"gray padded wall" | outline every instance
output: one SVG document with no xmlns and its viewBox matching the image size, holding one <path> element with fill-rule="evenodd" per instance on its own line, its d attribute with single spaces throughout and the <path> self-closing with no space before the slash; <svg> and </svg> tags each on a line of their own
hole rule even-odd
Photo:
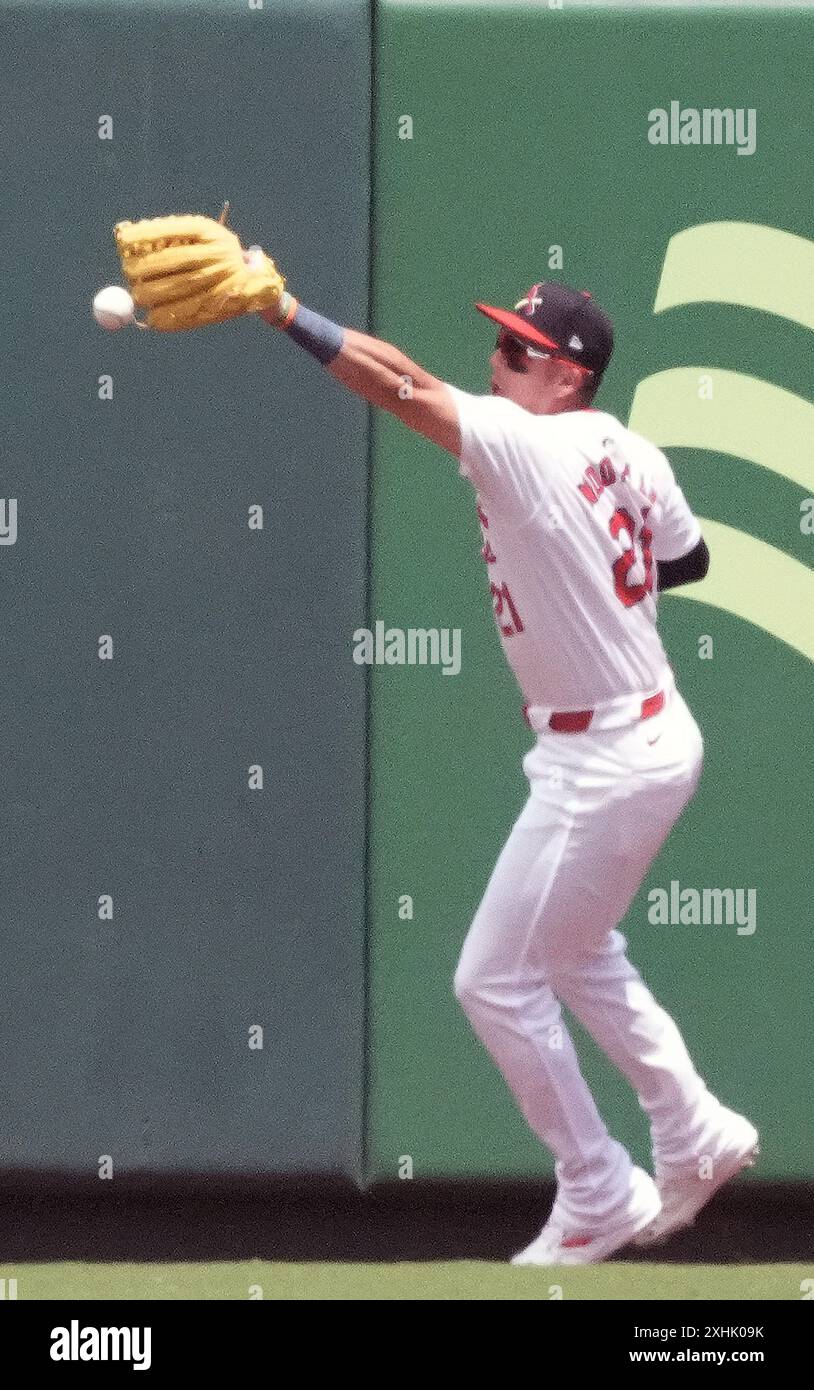
<svg viewBox="0 0 814 1390">
<path fill-rule="evenodd" d="M 100 1155 L 112 1155 L 115 1172 L 361 1172 L 363 1044 L 364 677 L 352 661 L 350 635 L 365 615 L 366 411 L 311 361 L 255 318 L 187 334 L 104 333 L 89 316 L 95 289 L 121 279 L 111 232 L 116 219 L 176 211 L 218 212 L 231 199 L 231 224 L 245 241 L 263 241 L 299 295 L 342 321 L 364 325 L 367 314 L 370 77 L 367 5 L 358 0 L 179 3 L 0 4 L 0 38 L 7 77 L 7 113 L 0 129 L 9 266 L 3 302 L 4 498 L 18 500 L 17 540 L 0 547 L 4 673 L 0 699 L 6 766 L 0 897 L 1 1168 L 95 1174 Z M 99 920 L 98 898 L 113 895 L 113 920 Z M 263 765 L 264 789 L 249 790 L 249 768 Z M 249 508 L 263 506 L 264 530 L 249 530 Z M 113 140 L 98 139 L 100 116 L 113 116 Z M 113 376 L 113 400 L 98 399 L 101 375 Z M 113 660 L 98 659 L 101 635 L 113 637 Z M 249 1029 L 263 1026 L 263 1050 L 249 1048 Z"/>
</svg>

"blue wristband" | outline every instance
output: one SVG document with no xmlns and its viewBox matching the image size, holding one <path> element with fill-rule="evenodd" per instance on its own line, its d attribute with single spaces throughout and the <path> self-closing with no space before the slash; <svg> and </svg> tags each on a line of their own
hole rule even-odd
<svg viewBox="0 0 814 1390">
<path fill-rule="evenodd" d="M 324 365 L 329 365 L 341 350 L 344 339 L 344 329 L 328 319 L 300 304 L 297 309 L 293 320 L 285 331 L 292 340 L 316 357 Z"/>
</svg>

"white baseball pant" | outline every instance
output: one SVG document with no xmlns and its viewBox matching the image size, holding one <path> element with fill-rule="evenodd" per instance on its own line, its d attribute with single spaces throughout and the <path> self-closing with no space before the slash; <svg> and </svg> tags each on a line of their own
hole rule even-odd
<svg viewBox="0 0 814 1390">
<path fill-rule="evenodd" d="M 714 1128 L 717 1103 L 697 1073 L 676 1025 L 654 998 L 626 955 L 627 940 L 616 928 L 625 915 L 651 863 L 697 787 L 703 759 L 702 736 L 682 697 L 674 688 L 660 714 L 619 729 L 567 733 L 543 732 L 523 762 L 531 794 L 500 856 L 466 940 L 455 976 L 455 992 L 474 1030 L 501 1071 L 530 1127 L 554 1155 L 559 1204 L 578 1222 L 610 1216 L 627 1201 L 632 1160 L 626 1149 L 610 1137 L 585 1081 L 559 1005 L 564 1003 L 635 1089 L 651 1124 L 654 1151 L 662 1161 L 691 1164 Z"/>
</svg>

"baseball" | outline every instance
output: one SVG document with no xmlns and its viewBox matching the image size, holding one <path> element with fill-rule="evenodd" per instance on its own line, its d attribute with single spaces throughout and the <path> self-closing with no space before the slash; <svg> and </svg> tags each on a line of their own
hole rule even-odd
<svg viewBox="0 0 814 1390">
<path fill-rule="evenodd" d="M 121 286 L 111 285 L 100 290 L 95 296 L 93 302 L 93 315 L 97 322 L 106 329 L 113 331 L 120 329 L 134 320 L 134 302 L 129 292 Z"/>
</svg>

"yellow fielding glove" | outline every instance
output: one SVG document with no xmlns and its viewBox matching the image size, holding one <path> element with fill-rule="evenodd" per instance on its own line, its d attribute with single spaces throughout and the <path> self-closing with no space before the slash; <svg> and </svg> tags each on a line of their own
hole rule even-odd
<svg viewBox="0 0 814 1390">
<path fill-rule="evenodd" d="M 256 248 L 248 262 L 238 236 L 224 225 L 229 204 L 225 205 L 220 221 L 201 215 L 178 215 L 120 222 L 113 229 L 124 273 L 136 306 L 147 311 L 146 326 L 163 332 L 190 329 L 227 320 L 250 312 L 269 311 L 276 316 L 286 283 L 269 256 Z"/>
</svg>

